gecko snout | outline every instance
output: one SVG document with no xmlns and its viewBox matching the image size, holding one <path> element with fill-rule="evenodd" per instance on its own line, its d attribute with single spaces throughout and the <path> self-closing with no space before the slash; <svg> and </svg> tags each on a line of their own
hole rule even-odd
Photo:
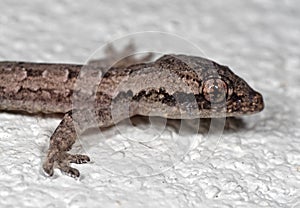
<svg viewBox="0 0 300 208">
<path fill-rule="evenodd" d="M 253 101 L 256 105 L 257 111 L 262 111 L 264 108 L 264 104 L 263 97 L 260 93 L 256 92 L 256 95 L 253 97 Z"/>
<path fill-rule="evenodd" d="M 243 90 L 240 94 L 235 94 L 231 97 L 231 101 L 227 107 L 228 115 L 229 116 L 238 116 L 248 114 L 258 113 L 264 109 L 264 103 L 263 96 L 258 92 L 257 92 L 249 87 L 248 86 L 247 90 Z"/>
<path fill-rule="evenodd" d="M 249 102 L 248 110 L 252 113 L 254 113 L 262 111 L 264 108 L 264 104 L 263 97 L 260 93 L 253 90 L 249 93 L 249 99 L 248 104 Z"/>
</svg>

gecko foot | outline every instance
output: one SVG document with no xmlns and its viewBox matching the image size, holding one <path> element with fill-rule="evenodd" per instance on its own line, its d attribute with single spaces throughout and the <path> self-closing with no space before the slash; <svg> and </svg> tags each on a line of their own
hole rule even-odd
<svg viewBox="0 0 300 208">
<path fill-rule="evenodd" d="M 54 172 L 54 168 L 57 168 L 61 170 L 61 172 L 74 178 L 78 178 L 80 176 L 80 172 L 76 169 L 71 167 L 69 163 L 74 163 L 79 164 L 86 163 L 90 161 L 89 157 L 85 155 L 75 154 L 74 155 L 64 152 L 55 152 L 51 154 L 51 152 L 50 151 L 46 160 L 43 165 L 43 168 L 45 172 L 48 176 L 52 176 Z"/>
<path fill-rule="evenodd" d="M 152 60 L 154 56 L 154 54 L 150 52 L 145 53 L 144 56 L 136 57 L 136 50 L 135 46 L 133 42 L 129 42 L 129 43 L 123 50 L 119 51 L 111 44 L 108 44 L 106 48 L 105 49 L 106 57 L 103 59 L 99 59 L 89 60 L 88 65 L 92 66 L 96 66 L 100 68 L 100 69 L 104 67 L 105 71 L 107 67 L 111 67 L 113 65 L 114 67 L 118 67 L 122 68 L 123 67 L 127 67 L 131 65 L 141 63 L 148 62 Z"/>
</svg>

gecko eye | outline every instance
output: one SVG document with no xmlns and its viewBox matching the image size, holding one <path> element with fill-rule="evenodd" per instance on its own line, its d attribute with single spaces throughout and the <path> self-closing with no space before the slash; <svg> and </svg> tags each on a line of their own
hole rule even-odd
<svg viewBox="0 0 300 208">
<path fill-rule="evenodd" d="M 227 84 L 222 80 L 218 78 L 213 78 L 206 80 L 203 85 L 203 92 L 202 90 L 205 99 L 210 102 L 213 103 L 218 103 L 224 101 L 226 101 L 225 100 L 227 93 Z"/>
</svg>

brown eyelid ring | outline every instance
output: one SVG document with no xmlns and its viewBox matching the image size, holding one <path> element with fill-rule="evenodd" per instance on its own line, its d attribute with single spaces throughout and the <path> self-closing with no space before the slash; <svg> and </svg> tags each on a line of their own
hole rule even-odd
<svg viewBox="0 0 300 208">
<path fill-rule="evenodd" d="M 223 80 L 219 77 L 209 77 L 208 79 L 204 80 L 202 87 L 202 91 L 201 89 L 203 95 L 206 100 L 212 103 L 218 103 L 225 102 L 231 95 L 233 91 L 231 85 Z"/>
</svg>

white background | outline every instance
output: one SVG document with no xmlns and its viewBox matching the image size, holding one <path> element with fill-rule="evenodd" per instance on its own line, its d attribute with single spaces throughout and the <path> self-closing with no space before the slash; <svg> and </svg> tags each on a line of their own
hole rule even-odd
<svg viewBox="0 0 300 208">
<path fill-rule="evenodd" d="M 133 178 L 129 175 L 109 171 L 97 162 L 75 166 L 81 171 L 82 177 L 77 181 L 56 171 L 54 178 L 46 178 L 41 171 L 41 165 L 47 149 L 50 136 L 60 121 L 58 117 L 34 116 L 0 113 L 0 207 L 235 207 L 300 207 L 300 113 L 299 109 L 300 81 L 300 3 L 295 0 L 276 1 L 270 0 L 253 0 L 245 1 L 235 0 L 152 1 L 148 0 L 140 1 L 129 0 L 125 1 L 76 1 L 66 0 L 41 1 L 35 0 L 27 1 L 5 0 L 0 2 L 0 60 L 83 63 L 101 45 L 116 38 L 136 32 L 152 30 L 167 32 L 181 36 L 197 45 L 208 57 L 228 66 L 264 95 L 266 107 L 262 113 L 243 118 L 246 127 L 225 131 L 220 143 L 209 159 L 201 160 L 203 152 L 200 145 L 193 146 L 191 151 L 178 163 L 168 170 L 154 176 Z M 105 132 L 105 137 L 114 144 L 127 147 L 126 141 L 118 138 L 113 127 Z M 130 153 L 136 157 L 143 157 L 143 153 L 134 148 L 123 155 L 126 161 L 131 161 Z M 100 158 L 106 158 L 105 165 L 116 159 L 100 148 Z M 133 135 L 137 134 L 136 129 L 128 127 L 128 132 Z M 172 136 L 177 134 L 171 127 L 167 132 Z M 135 168 L 128 165 L 128 169 Z"/>
</svg>

